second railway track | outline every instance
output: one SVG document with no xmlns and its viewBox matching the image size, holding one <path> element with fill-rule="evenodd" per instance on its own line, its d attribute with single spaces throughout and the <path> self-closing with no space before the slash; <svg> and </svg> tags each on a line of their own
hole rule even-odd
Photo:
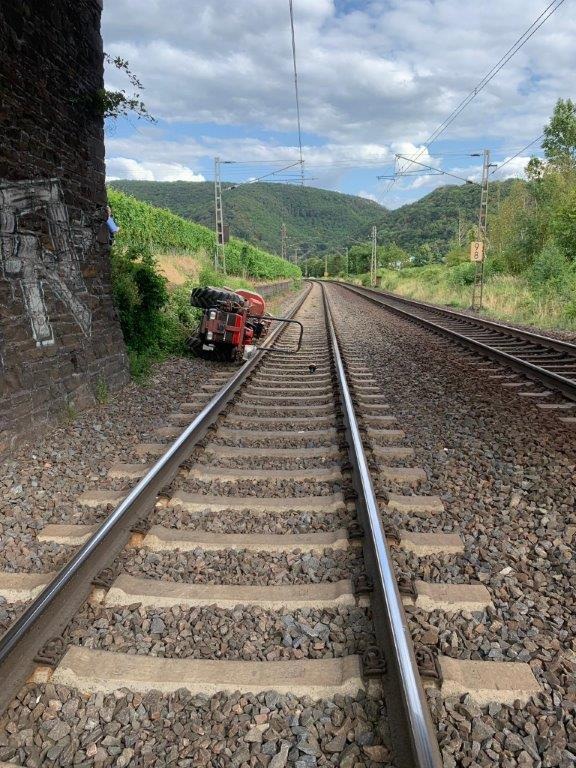
<svg viewBox="0 0 576 768">
<path fill-rule="evenodd" d="M 544 388 L 540 391 L 524 392 L 523 396 L 539 400 L 543 403 L 542 407 L 560 411 L 562 420 L 568 424 L 576 424 L 576 344 L 459 312 L 377 290 L 348 284 L 343 284 L 349 290 L 390 311 L 415 322 L 436 333 L 442 335 L 473 352 L 503 366 L 510 374 L 505 377 L 507 387 L 519 388 L 526 385 L 526 381 L 539 383 Z M 567 398 L 568 402 L 543 402 L 551 397 L 553 390 Z M 526 377 L 524 384 L 519 375 Z"/>
</svg>

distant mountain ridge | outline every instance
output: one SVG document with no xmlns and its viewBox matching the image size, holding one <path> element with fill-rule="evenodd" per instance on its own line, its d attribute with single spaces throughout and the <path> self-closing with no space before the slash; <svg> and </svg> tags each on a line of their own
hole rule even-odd
<svg viewBox="0 0 576 768">
<path fill-rule="evenodd" d="M 225 220 L 234 236 L 276 253 L 281 253 L 281 224 L 285 222 L 288 235 L 288 255 L 292 255 L 297 247 L 300 256 L 337 251 L 355 242 L 369 240 L 371 227 L 377 225 L 379 243 L 394 242 L 412 253 L 424 242 L 442 251 L 448 248 L 458 229 L 458 220 L 465 226 L 476 221 L 479 202 L 479 185 L 450 185 L 438 188 L 416 202 L 391 210 L 365 198 L 317 188 L 283 184 L 260 182 L 238 186 L 223 193 Z M 170 210 L 178 215 L 209 227 L 213 227 L 213 184 L 209 182 L 164 182 L 120 180 L 111 182 L 111 186 L 148 203 Z M 507 196 L 511 183 L 507 181 L 491 184 L 491 199 Z"/>
</svg>

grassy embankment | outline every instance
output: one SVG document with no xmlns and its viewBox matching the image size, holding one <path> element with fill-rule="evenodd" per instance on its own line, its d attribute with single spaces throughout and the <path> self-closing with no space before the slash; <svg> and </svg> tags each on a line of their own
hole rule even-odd
<svg viewBox="0 0 576 768">
<path fill-rule="evenodd" d="M 256 284 L 291 279 L 298 283 L 301 277 L 299 268 L 283 259 L 235 238 L 226 246 L 227 275 L 217 274 L 211 266 L 214 238 L 212 230 L 183 219 L 169 212 L 138 201 L 116 190 L 109 189 L 108 194 L 114 217 L 120 227 L 112 252 L 112 272 L 113 286 L 125 340 L 129 351 L 133 376 L 140 378 L 146 375 L 152 362 L 172 354 L 185 354 L 185 338 L 197 321 L 198 312 L 190 306 L 188 299 L 191 287 L 198 284 L 225 285 L 232 288 L 250 287 Z"/>
<path fill-rule="evenodd" d="M 556 329 L 576 331 L 576 271 L 569 269 L 555 271 L 553 263 L 544 273 L 536 267 L 518 275 L 496 272 L 487 261 L 483 314 L 494 319 L 545 329 Z M 380 270 L 382 289 L 415 299 L 460 309 L 468 309 L 471 303 L 473 275 L 473 265 L 461 264 L 450 267 L 440 264 L 397 270 Z M 362 276 L 365 284 L 369 276 Z"/>
</svg>

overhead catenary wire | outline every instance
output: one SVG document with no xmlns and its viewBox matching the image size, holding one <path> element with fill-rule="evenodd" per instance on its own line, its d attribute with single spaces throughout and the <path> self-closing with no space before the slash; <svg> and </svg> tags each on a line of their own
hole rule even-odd
<svg viewBox="0 0 576 768">
<path fill-rule="evenodd" d="M 293 0 L 289 0 L 290 23 L 291 27 L 292 54 L 293 62 L 295 94 L 297 117 L 298 142 L 301 171 L 301 184 L 304 185 L 304 164 L 302 144 L 301 125 L 300 104 L 298 78 L 297 64 L 296 49 L 295 34 L 294 19 Z"/>
<path fill-rule="evenodd" d="M 501 165 L 497 165 L 495 169 L 491 171 L 491 175 L 497 172 L 518 157 L 522 155 L 525 151 L 538 142 L 542 140 L 545 134 L 543 133 L 535 139 L 530 142 L 524 147 L 515 154 L 509 158 L 504 161 Z"/>
<path fill-rule="evenodd" d="M 411 164 L 415 164 L 434 172 L 434 175 L 444 175 L 452 177 L 465 182 L 469 184 L 476 183 L 469 179 L 463 177 L 423 163 L 410 159 Z M 398 155 L 397 157 L 401 159 L 409 159 L 404 156 Z M 405 175 L 401 172 L 398 172 L 398 175 Z M 406 174 L 411 172 L 405 172 Z"/>
<path fill-rule="evenodd" d="M 287 157 L 283 159 L 226 160 L 221 162 L 228 165 L 227 176 L 241 176 L 242 180 L 235 183 L 253 183 L 267 177 L 279 174 L 300 165 L 300 161 L 296 160 L 290 163 Z M 337 158 L 332 160 L 305 161 L 305 168 L 309 170 L 330 170 L 384 167 L 393 163 L 389 158 L 360 159 L 356 160 L 352 159 Z M 466 158 L 479 152 L 477 148 L 455 152 L 440 152 L 437 158 Z M 500 147 L 497 151 L 501 153 L 518 153 L 505 161 L 509 162 L 538 140 L 536 139 L 519 149 L 517 145 Z M 418 170 L 403 172 L 403 176 L 412 173 L 420 173 Z M 262 166 L 269 166 L 269 170 L 262 174 Z M 254 174 L 249 174 L 252 169 Z M 275 168 L 276 164 L 281 167 Z"/>
<path fill-rule="evenodd" d="M 555 13 L 566 0 L 552 0 L 524 32 L 493 66 L 441 124 L 428 137 L 420 150 L 412 159 L 417 160 L 447 129 L 461 113 L 478 95 L 508 62 L 528 41 L 545 22 Z M 393 178 L 385 192 L 389 192 L 397 179 Z"/>
<path fill-rule="evenodd" d="M 270 172 L 262 175 L 258 177 L 249 179 L 246 181 L 238 183 L 228 188 L 229 190 L 241 185 L 257 183 L 261 180 L 280 173 L 284 171 L 299 165 L 299 161 L 288 165 L 284 167 Z"/>
</svg>

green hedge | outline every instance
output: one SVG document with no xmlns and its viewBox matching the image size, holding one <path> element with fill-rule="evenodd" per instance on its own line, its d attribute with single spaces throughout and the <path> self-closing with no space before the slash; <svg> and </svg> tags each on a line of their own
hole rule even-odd
<svg viewBox="0 0 576 768">
<path fill-rule="evenodd" d="M 121 230 L 116 239 L 117 245 L 132 248 L 143 248 L 158 252 L 171 250 L 193 252 L 203 250 L 208 253 L 212 253 L 214 248 L 214 234 L 210 229 L 186 220 L 166 210 L 149 205 L 112 188 L 108 188 L 108 199 L 113 211 L 113 215 Z M 235 238 L 231 238 L 226 247 L 226 264 L 228 274 L 271 280 L 286 278 L 300 279 L 301 275 L 299 267 L 277 256 L 264 251 Z"/>
</svg>

